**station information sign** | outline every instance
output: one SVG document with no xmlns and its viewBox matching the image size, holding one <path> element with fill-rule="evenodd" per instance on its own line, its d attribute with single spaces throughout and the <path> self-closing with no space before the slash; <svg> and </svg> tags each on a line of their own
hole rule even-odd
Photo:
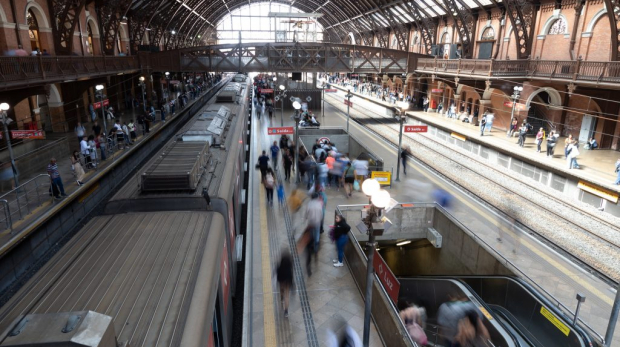
<svg viewBox="0 0 620 347">
<path fill-rule="evenodd" d="M 399 291 L 400 287 L 400 283 L 392 272 L 376 249 L 374 251 L 373 267 L 378 277 L 384 288 L 394 303 L 398 302 Z"/>
<path fill-rule="evenodd" d="M 350 101 L 345 99 L 344 102 L 344 104 L 348 106 L 353 107 L 353 103 Z"/>
<path fill-rule="evenodd" d="M 93 109 L 97 109 L 101 108 L 101 102 L 97 102 L 93 103 Z M 109 99 L 105 99 L 104 101 L 103 99 L 103 105 L 104 107 L 109 106 Z"/>
<path fill-rule="evenodd" d="M 336 93 L 337 91 L 337 89 L 324 89 L 324 92 L 327 93 Z"/>
<path fill-rule="evenodd" d="M 268 134 L 271 135 L 294 134 L 294 128 L 292 127 L 269 127 L 268 130 Z"/>
<path fill-rule="evenodd" d="M 404 126 L 404 132 L 407 133 L 417 133 L 428 132 L 428 126 L 424 125 L 425 126 L 419 125 L 406 125 L 408 126 Z"/>
<path fill-rule="evenodd" d="M 42 130 L 14 130 L 10 132 L 13 139 L 45 139 L 45 132 Z"/>
</svg>

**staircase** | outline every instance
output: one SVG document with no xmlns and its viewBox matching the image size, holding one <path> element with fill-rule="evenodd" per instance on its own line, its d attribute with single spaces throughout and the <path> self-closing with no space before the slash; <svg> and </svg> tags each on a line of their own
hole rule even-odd
<svg viewBox="0 0 620 347">
<path fill-rule="evenodd" d="M 527 120 L 533 127 L 529 134 L 536 134 L 541 127 L 543 128 L 547 135 L 551 130 L 555 130 L 555 126 L 551 122 L 547 120 L 546 111 L 546 107 L 542 105 L 536 104 L 531 104 L 530 110 L 528 112 Z"/>
</svg>

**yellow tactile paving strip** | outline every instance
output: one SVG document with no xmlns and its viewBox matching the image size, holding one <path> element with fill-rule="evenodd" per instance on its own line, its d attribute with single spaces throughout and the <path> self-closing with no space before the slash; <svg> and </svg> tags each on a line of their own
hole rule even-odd
<svg viewBox="0 0 620 347">
<path fill-rule="evenodd" d="M 259 208 L 260 212 L 261 251 L 262 271 L 263 303 L 264 338 L 264 346 L 267 347 L 277 346 L 276 330 L 275 325 L 275 315 L 273 298 L 272 277 L 272 271 L 270 261 L 271 257 L 270 252 L 269 233 L 267 216 L 266 212 L 266 208 Z M 260 206 L 266 206 L 266 198 L 264 189 L 258 186 L 259 194 L 259 202 Z"/>
</svg>

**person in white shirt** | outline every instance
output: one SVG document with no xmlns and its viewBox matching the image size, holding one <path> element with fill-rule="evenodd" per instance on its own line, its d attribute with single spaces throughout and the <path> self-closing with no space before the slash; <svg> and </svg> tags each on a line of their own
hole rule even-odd
<svg viewBox="0 0 620 347">
<path fill-rule="evenodd" d="M 86 166 L 87 168 L 92 165 L 92 166 L 96 166 L 95 165 L 92 161 L 90 154 L 91 147 L 89 145 L 87 141 L 88 141 L 86 136 L 85 135 L 80 143 L 80 151 L 82 154 L 86 162 Z"/>
<path fill-rule="evenodd" d="M 352 161 L 352 165 L 355 169 L 356 175 L 356 179 L 358 180 L 360 187 L 368 174 L 368 161 L 364 160 L 358 160 L 360 159 Z"/>
</svg>

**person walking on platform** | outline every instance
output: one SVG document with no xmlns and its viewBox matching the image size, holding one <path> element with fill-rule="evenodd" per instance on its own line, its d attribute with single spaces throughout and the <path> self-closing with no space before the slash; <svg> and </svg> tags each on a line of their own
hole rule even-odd
<svg viewBox="0 0 620 347">
<path fill-rule="evenodd" d="M 323 200 L 319 192 L 315 192 L 311 194 L 311 199 L 308 203 L 306 207 L 306 214 L 307 226 L 312 229 L 312 235 L 314 242 L 314 251 L 318 252 L 320 236 L 321 222 L 323 218 Z"/>
<path fill-rule="evenodd" d="M 268 168 L 269 158 L 266 154 L 266 151 L 262 150 L 262 154 L 258 159 L 258 163 L 257 165 L 261 173 L 261 181 L 264 181 L 266 173 Z"/>
<path fill-rule="evenodd" d="M 557 137 L 558 137 L 555 133 L 555 131 L 551 131 L 548 136 L 547 139 L 547 149 L 546 154 L 547 158 L 553 157 L 554 153 L 554 149 L 557 143 Z"/>
<path fill-rule="evenodd" d="M 348 162 L 346 167 L 343 173 L 344 189 L 345 193 L 347 197 L 351 197 L 352 195 L 354 180 L 355 182 L 356 173 L 355 169 L 352 166 L 350 162 Z M 348 186 L 348 190 L 347 192 L 347 188 Z"/>
<path fill-rule="evenodd" d="M 577 156 L 580 154 L 578 148 L 578 141 L 574 139 L 569 145 L 567 149 L 567 157 L 568 169 L 579 169 L 579 166 L 577 162 Z"/>
<path fill-rule="evenodd" d="M 403 148 L 401 152 L 400 157 L 404 175 L 406 176 L 407 174 L 406 170 L 407 166 L 407 160 L 409 153 L 409 146 Z"/>
<path fill-rule="evenodd" d="M 348 240 L 348 233 L 351 228 L 346 222 L 345 218 L 340 215 L 341 214 L 336 214 L 335 220 L 335 224 L 333 228 L 333 239 L 336 244 L 337 252 L 337 259 L 333 259 L 334 267 L 342 267 L 344 258 L 344 249 L 346 244 Z"/>
<path fill-rule="evenodd" d="M 517 143 L 520 147 L 524 147 L 525 139 L 528 129 L 526 122 L 523 122 L 521 127 L 519 129 L 519 136 L 518 143 Z"/>
<path fill-rule="evenodd" d="M 283 162 L 285 178 L 285 181 L 289 181 L 290 179 L 291 170 L 293 162 L 293 159 L 289 153 L 289 149 L 285 147 L 282 151 Z"/>
<path fill-rule="evenodd" d="M 277 141 L 274 141 L 272 146 L 270 147 L 272 163 L 274 170 L 278 171 L 277 170 L 278 166 L 278 157 L 280 150 L 280 149 L 277 144 Z"/>
<path fill-rule="evenodd" d="M 83 139 L 82 138 L 86 135 L 86 130 L 84 126 L 78 121 L 76 126 L 75 129 L 75 135 L 76 135 L 79 142 Z"/>
<path fill-rule="evenodd" d="M 47 167 L 47 172 L 51 179 L 50 194 L 53 194 L 56 199 L 61 199 L 59 198 L 68 196 L 65 193 L 63 183 L 58 170 L 58 166 L 55 158 L 51 158 L 49 163 Z"/>
<path fill-rule="evenodd" d="M 299 189 L 294 189 L 293 191 L 287 200 L 289 208 L 292 217 L 293 235 L 297 229 L 297 221 L 299 218 L 300 212 L 305 196 Z"/>
<path fill-rule="evenodd" d="M 616 181 L 613 183 L 616 185 L 620 185 L 620 160 L 619 158 L 615 164 L 615 172 L 617 175 Z"/>
<path fill-rule="evenodd" d="M 81 186 L 83 184 L 83 180 L 85 175 L 85 172 L 81 164 L 80 158 L 79 155 L 79 151 L 75 150 L 70 158 L 72 163 L 72 169 L 74 173 L 76 180 L 78 186 Z"/>
<path fill-rule="evenodd" d="M 263 183 L 266 191 L 268 205 L 273 206 L 273 194 L 275 186 L 275 176 L 273 170 L 270 168 L 268 168 L 264 177 Z"/>
<path fill-rule="evenodd" d="M 288 317 L 289 313 L 288 312 L 290 296 L 290 292 L 293 284 L 293 265 L 290 253 L 285 248 L 281 253 L 281 258 L 276 272 L 277 276 L 277 280 L 279 285 L 281 301 L 283 305 L 284 311 L 284 316 Z"/>
<path fill-rule="evenodd" d="M 568 134 L 570 135 L 565 139 L 565 143 L 564 148 L 565 159 L 567 159 L 568 155 L 568 148 L 571 143 L 572 143 L 573 139 L 573 138 L 572 134 Z"/>
<path fill-rule="evenodd" d="M 487 116 L 485 112 L 482 117 L 480 121 L 480 136 L 483 136 L 486 128 L 487 119 L 486 116 Z"/>
<path fill-rule="evenodd" d="M 513 118 L 507 132 L 507 137 L 509 138 L 513 136 L 516 131 L 517 133 L 518 125 L 518 120 L 515 118 Z"/>
<path fill-rule="evenodd" d="M 536 135 L 536 141 L 537 149 L 537 153 L 540 153 L 541 151 L 541 146 L 544 139 L 544 129 L 541 127 Z"/>
</svg>

